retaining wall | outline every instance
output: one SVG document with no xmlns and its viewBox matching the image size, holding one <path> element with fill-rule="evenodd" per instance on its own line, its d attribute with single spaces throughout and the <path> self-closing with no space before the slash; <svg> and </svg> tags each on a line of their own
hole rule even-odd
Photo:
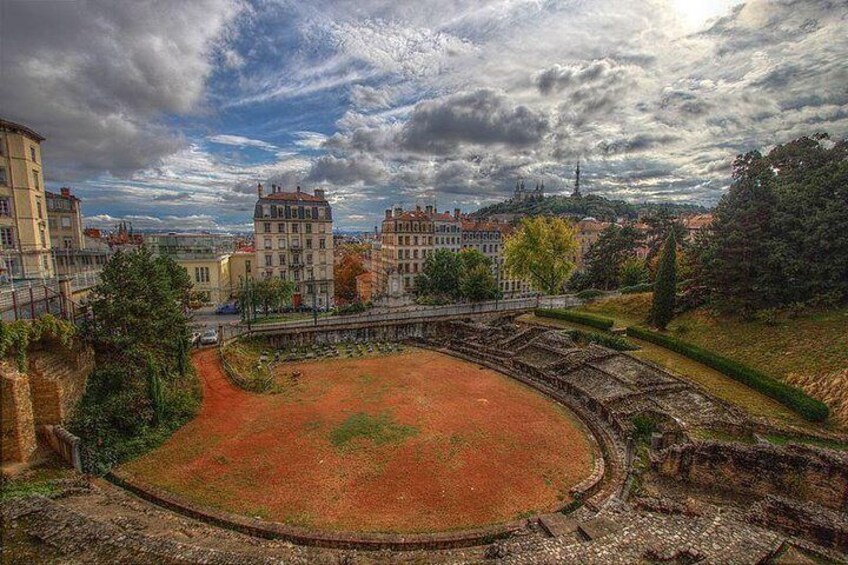
<svg viewBox="0 0 848 565">
<path fill-rule="evenodd" d="M 797 445 L 780 446 L 768 445 L 752 445 L 717 442 L 697 442 L 681 445 L 674 445 L 652 456 L 652 467 L 661 475 L 686 481 L 697 485 L 759 498 L 773 495 L 820 504 L 825 507 L 844 512 L 848 510 L 848 454 Z"/>
<path fill-rule="evenodd" d="M 2 464 L 27 461 L 36 448 L 36 442 L 32 404 L 30 400 L 30 387 L 27 375 L 12 368 L 9 363 L 3 363 L 0 367 L 0 399 L 2 403 L 2 417 L 0 421 L 2 429 Z"/>
</svg>

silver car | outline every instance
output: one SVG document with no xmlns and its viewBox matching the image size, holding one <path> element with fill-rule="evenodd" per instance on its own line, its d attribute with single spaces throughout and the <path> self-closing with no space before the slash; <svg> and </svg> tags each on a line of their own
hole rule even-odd
<svg viewBox="0 0 848 565">
<path fill-rule="evenodd" d="M 214 345 L 218 343 L 218 334 L 217 330 L 213 329 L 208 329 L 200 336 L 200 341 L 201 345 Z"/>
</svg>

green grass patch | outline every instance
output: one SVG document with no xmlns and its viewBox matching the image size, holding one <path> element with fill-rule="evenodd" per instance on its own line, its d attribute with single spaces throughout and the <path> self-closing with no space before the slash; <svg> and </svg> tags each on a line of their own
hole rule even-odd
<svg viewBox="0 0 848 565">
<path fill-rule="evenodd" d="M 612 328 L 614 324 L 613 319 L 572 310 L 560 309 L 543 309 L 539 308 L 533 311 L 536 316 L 547 318 L 558 319 L 574 322 L 604 330 L 608 330 Z"/>
<path fill-rule="evenodd" d="M 572 339 L 579 343 L 592 343 L 606 347 L 618 351 L 632 351 L 640 349 L 625 338 L 617 335 L 605 334 L 594 332 L 589 332 L 577 329 L 571 329 L 566 331 Z"/>
<path fill-rule="evenodd" d="M 335 447 L 344 448 L 353 442 L 364 440 L 377 445 L 382 445 L 400 442 L 419 433 L 418 427 L 396 423 L 390 415 L 385 413 L 375 416 L 361 412 L 350 415 L 346 420 L 331 431 L 330 440 Z"/>
<path fill-rule="evenodd" d="M 796 412 L 809 421 L 820 422 L 825 421 L 829 414 L 829 409 L 825 404 L 809 396 L 802 391 L 735 361 L 679 339 L 671 335 L 664 334 L 641 327 L 632 326 L 627 329 L 628 335 L 660 345 L 698 361 L 778 401 Z"/>
<path fill-rule="evenodd" d="M 0 487 L 0 502 L 4 502 L 16 498 L 22 498 L 39 495 L 44 496 L 49 496 L 57 491 L 55 487 L 52 483 L 37 481 L 6 481 Z"/>
<path fill-rule="evenodd" d="M 766 435 L 766 440 L 775 445 L 785 445 L 793 443 L 795 444 L 810 445 L 823 448 L 844 451 L 848 450 L 848 444 L 834 440 L 830 440 L 825 438 L 801 437 L 793 437 L 774 434 Z"/>
</svg>

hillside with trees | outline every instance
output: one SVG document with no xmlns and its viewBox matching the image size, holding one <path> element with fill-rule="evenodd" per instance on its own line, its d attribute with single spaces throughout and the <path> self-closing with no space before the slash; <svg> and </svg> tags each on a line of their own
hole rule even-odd
<svg viewBox="0 0 848 565">
<path fill-rule="evenodd" d="M 484 207 L 475 212 L 472 216 L 484 218 L 497 214 L 519 213 L 532 216 L 541 215 L 569 215 L 583 217 L 591 216 L 604 221 L 613 221 L 619 218 L 633 219 L 660 211 L 664 211 L 671 215 L 694 214 L 707 212 L 707 207 L 691 204 L 665 203 L 649 203 L 635 204 L 620 200 L 609 199 L 599 195 L 590 194 L 578 196 L 553 195 L 540 199 L 517 202 L 509 200 Z"/>
</svg>

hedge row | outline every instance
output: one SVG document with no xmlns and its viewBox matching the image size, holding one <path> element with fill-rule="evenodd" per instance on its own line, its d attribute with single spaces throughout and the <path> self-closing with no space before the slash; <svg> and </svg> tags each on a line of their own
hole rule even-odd
<svg viewBox="0 0 848 565">
<path fill-rule="evenodd" d="M 663 334 L 641 327 L 632 326 L 627 328 L 627 335 L 651 342 L 686 356 L 704 364 L 778 401 L 810 421 L 819 422 L 826 420 L 829 414 L 829 409 L 825 404 L 809 396 L 802 391 L 739 363 L 678 339 L 672 336 Z"/>
<path fill-rule="evenodd" d="M 624 294 L 638 293 L 651 292 L 653 289 L 653 283 L 643 283 L 635 285 L 623 287 L 619 288 L 619 293 Z"/>
<path fill-rule="evenodd" d="M 542 317 L 558 319 L 574 322 L 604 330 L 608 330 L 612 328 L 614 324 L 614 320 L 612 319 L 572 310 L 554 309 L 536 309 L 534 312 L 537 316 Z"/>
<path fill-rule="evenodd" d="M 576 297 L 582 300 L 591 300 L 607 294 L 603 291 L 598 289 L 591 288 L 580 291 L 576 295 Z"/>
</svg>

